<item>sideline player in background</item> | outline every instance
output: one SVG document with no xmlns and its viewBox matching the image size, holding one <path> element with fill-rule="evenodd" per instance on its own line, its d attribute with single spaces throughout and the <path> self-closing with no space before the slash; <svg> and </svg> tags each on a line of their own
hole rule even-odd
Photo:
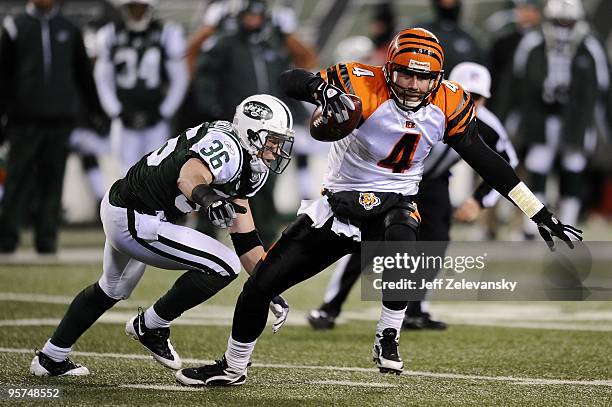
<svg viewBox="0 0 612 407">
<path fill-rule="evenodd" d="M 97 41 L 98 57 L 94 72 L 96 82 L 102 105 L 109 117 L 116 119 L 111 134 L 114 155 L 119 159 L 123 175 L 141 157 L 157 146 L 163 144 L 170 136 L 170 120 L 182 102 L 188 85 L 188 74 L 184 58 L 185 48 L 185 38 L 181 27 L 176 24 L 156 19 L 154 15 L 157 0 L 120 0 L 120 8 L 124 18 L 123 24 L 110 23 L 99 30 Z"/>
<path fill-rule="evenodd" d="M 549 247 L 554 247 L 552 236 L 560 237 L 572 248 L 571 239 L 581 239 L 581 231 L 560 223 L 517 176 L 511 166 L 483 142 L 478 133 L 472 96 L 456 83 L 442 80 L 444 53 L 439 41 L 432 33 L 419 27 L 400 31 L 390 44 L 385 66 L 374 66 L 357 63 L 342 63 L 332 66 L 316 75 L 301 69 L 286 70 L 281 77 L 281 84 L 288 95 L 296 99 L 321 104 L 323 113 L 341 123 L 348 120 L 355 107 L 347 92 L 361 97 L 363 109 L 360 125 L 348 136 L 332 144 L 328 159 L 329 170 L 323 183 L 326 194 L 317 200 L 303 202 L 296 220 L 285 229 L 281 237 L 269 250 L 246 283 L 238 299 L 226 353 L 214 364 L 179 370 L 175 376 L 184 385 L 240 385 L 246 381 L 247 367 L 257 339 L 265 327 L 269 300 L 287 289 L 319 273 L 344 255 L 361 251 L 360 241 L 416 241 L 420 218 L 413 201 L 423 172 L 424 162 L 433 146 L 441 142 L 447 143 L 493 187 L 514 203 L 536 223 Z M 408 301 L 388 301 L 384 299 L 374 341 L 373 358 L 381 372 L 401 373 L 404 365 L 399 353 L 399 335 Z"/>
<path fill-rule="evenodd" d="M 126 177 L 115 182 L 103 199 L 100 212 L 106 238 L 102 276 L 97 282 L 84 289 L 75 297 L 53 335 L 31 361 L 30 372 L 38 376 L 89 375 L 88 369 L 71 361 L 68 357 L 74 343 L 96 320 L 119 301 L 127 299 L 142 277 L 147 265 L 173 270 L 189 270 L 178 278 L 173 287 L 152 306 L 126 323 L 126 333 L 141 342 L 162 365 L 179 370 L 182 362 L 169 340 L 171 322 L 184 312 L 204 302 L 237 278 L 241 265 L 250 273 L 264 253 L 251 213 L 247 199 L 254 196 L 264 185 L 270 172 L 281 173 L 289 163 L 294 138 L 292 114 L 283 102 L 271 95 L 256 95 L 247 98 L 237 108 L 233 123 L 222 121 L 201 124 L 171 139 L 158 149 L 146 155 L 129 170 Z M 203 210 L 215 226 L 229 229 L 235 252 L 215 239 L 175 222 L 184 215 L 198 209 Z M 279 295 L 270 306 L 279 319 L 272 329 L 276 332 L 285 321 L 289 307 Z"/>
<path fill-rule="evenodd" d="M 419 186 L 419 193 L 415 199 L 422 219 L 419 229 L 418 238 L 422 241 L 449 242 L 452 210 L 449 192 L 450 168 L 460 160 L 459 155 L 447 144 L 440 143 L 435 145 L 424 163 L 423 178 Z M 465 90 L 469 92 L 474 100 L 478 131 L 484 142 L 506 160 L 514 169 L 518 163 L 515 151 L 500 121 L 484 104 L 491 96 L 491 75 L 485 66 L 470 62 L 464 62 L 457 65 L 450 73 L 449 80 L 459 83 Z M 308 314 L 308 322 L 314 329 L 330 329 L 335 326 L 335 322 L 348 295 L 361 273 L 361 256 L 351 255 L 349 259 L 342 259 L 338 264 L 329 282 L 322 305 Z M 500 195 L 483 181 L 471 197 L 462 203 L 455 213 L 455 218 L 460 221 L 470 222 L 475 220 L 482 208 L 493 207 Z M 409 301 L 401 329 L 425 329 L 442 330 L 446 328 L 446 323 L 432 319 L 425 301 Z M 446 244 L 433 245 L 438 253 L 430 254 L 444 256 Z M 427 276 L 435 277 L 434 269 Z"/>
</svg>

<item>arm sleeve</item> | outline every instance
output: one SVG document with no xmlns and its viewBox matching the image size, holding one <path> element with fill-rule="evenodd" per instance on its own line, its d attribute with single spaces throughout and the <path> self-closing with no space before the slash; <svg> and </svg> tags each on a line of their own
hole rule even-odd
<svg viewBox="0 0 612 407">
<path fill-rule="evenodd" d="M 120 114 L 122 107 L 116 93 L 115 80 L 115 71 L 113 63 L 111 59 L 110 50 L 110 37 L 114 34 L 114 29 L 112 25 L 107 25 L 98 32 L 96 41 L 97 45 L 98 56 L 94 70 L 94 77 L 101 104 L 109 117 L 116 117 Z"/>
<path fill-rule="evenodd" d="M 320 84 L 324 80 L 320 77 L 304 69 L 292 69 L 283 72 L 280 76 L 279 81 L 280 86 L 284 93 L 288 96 L 295 99 L 312 103 L 316 103 L 313 94 L 313 89 Z"/>
<path fill-rule="evenodd" d="M 503 128 L 499 122 L 496 126 L 492 127 L 479 120 L 478 127 L 480 135 L 484 142 L 497 153 L 514 168 L 518 165 L 518 159 L 515 151 Z M 486 182 L 482 181 L 473 194 L 473 198 L 483 207 L 492 207 L 498 201 L 499 194 L 489 186 Z M 493 127 L 499 127 L 498 131 Z"/>
<path fill-rule="evenodd" d="M 167 58 L 165 62 L 165 67 L 169 80 L 169 85 L 164 99 L 160 106 L 159 110 L 162 117 L 171 118 L 181 105 L 188 86 L 188 73 L 184 58 L 186 46 L 182 28 L 176 25 L 168 23 L 164 27 L 162 35 L 162 40 Z"/>
<path fill-rule="evenodd" d="M 473 126 L 468 133 L 459 138 L 453 138 L 449 139 L 448 143 L 483 179 L 488 184 L 509 200 L 508 194 L 520 181 L 513 169 L 502 157 L 486 145 L 479 135 L 475 126 Z"/>
</svg>

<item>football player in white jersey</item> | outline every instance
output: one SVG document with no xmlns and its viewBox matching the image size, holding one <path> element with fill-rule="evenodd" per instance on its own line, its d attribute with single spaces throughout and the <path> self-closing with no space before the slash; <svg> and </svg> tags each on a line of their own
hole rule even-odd
<svg viewBox="0 0 612 407">
<path fill-rule="evenodd" d="M 108 116 L 114 119 L 111 135 L 111 140 L 113 152 L 120 162 L 123 174 L 145 154 L 166 141 L 170 135 L 169 121 L 178 109 L 184 97 L 188 84 L 188 74 L 184 57 L 186 44 L 182 28 L 177 24 L 156 19 L 153 13 L 158 0 L 120 0 L 120 8 L 124 17 L 123 24 L 110 23 L 100 29 L 97 35 L 96 48 L 98 55 L 94 71 L 96 82 L 102 105 Z"/>
<path fill-rule="evenodd" d="M 102 315 L 119 301 L 128 298 L 142 277 L 147 265 L 170 270 L 187 270 L 156 303 L 127 322 L 125 332 L 145 346 L 158 362 L 171 369 L 179 369 L 182 361 L 169 340 L 171 322 L 183 313 L 210 298 L 236 278 L 242 266 L 250 273 L 265 252 L 255 227 L 248 202 L 265 184 L 270 171 L 281 174 L 289 162 L 294 138 L 292 114 L 281 100 L 269 95 L 254 95 L 244 100 L 237 108 L 233 123 L 222 121 L 201 124 L 169 140 L 158 149 L 146 155 L 129 170 L 126 177 L 115 182 L 102 201 L 100 213 L 106 237 L 102 276 L 98 281 L 87 287 L 75 297 L 53 335 L 31 362 L 30 373 L 40 376 L 86 375 L 90 370 L 71 361 L 68 356 L 74 343 Z M 197 209 L 204 211 L 215 226 L 229 229 L 234 251 L 209 236 L 176 223 L 180 217 Z M 269 306 L 278 319 L 272 330 L 277 331 L 287 318 L 288 306 L 279 295 Z"/>
<path fill-rule="evenodd" d="M 423 172 L 424 161 L 432 147 L 439 142 L 446 142 L 493 187 L 523 210 L 540 228 L 540 232 L 550 248 L 554 245 L 552 236 L 557 236 L 573 248 L 572 240 L 581 239 L 581 231 L 560 223 L 520 180 L 508 163 L 485 144 L 478 134 L 472 97 L 459 84 L 442 80 L 444 55 L 442 47 L 436 37 L 424 28 L 402 29 L 391 42 L 384 67 L 355 63 L 341 63 L 322 71 L 317 75 L 298 69 L 287 71 L 281 76 L 281 84 L 289 96 L 321 105 L 324 113 L 340 122 L 349 119 L 354 106 L 347 93 L 358 95 L 362 102 L 362 121 L 350 135 L 332 144 L 328 159 L 329 169 L 324 181 L 325 195 L 317 200 L 303 202 L 296 219 L 268 251 L 245 284 L 235 309 L 232 330 L 225 355 L 214 364 L 179 370 L 176 375 L 179 382 L 186 385 L 238 385 L 245 382 L 248 364 L 257 339 L 265 327 L 269 301 L 292 286 L 315 275 L 346 254 L 360 252 L 360 241 L 416 241 L 419 216 L 413 201 Z M 398 347 L 399 337 L 407 301 L 387 301 L 383 300 L 381 315 L 376 328 L 373 357 L 381 372 L 401 373 L 403 366 Z"/>
</svg>

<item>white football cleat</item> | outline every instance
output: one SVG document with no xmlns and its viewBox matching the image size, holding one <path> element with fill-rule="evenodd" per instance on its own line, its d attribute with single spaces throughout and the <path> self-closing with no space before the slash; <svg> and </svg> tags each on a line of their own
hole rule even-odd
<svg viewBox="0 0 612 407">
<path fill-rule="evenodd" d="M 75 363 L 68 358 L 60 362 L 56 362 L 51 359 L 45 354 L 41 352 L 36 352 L 36 355 L 33 359 L 30 366 L 30 373 L 35 376 L 82 376 L 87 375 L 90 373 L 87 367 Z"/>
</svg>

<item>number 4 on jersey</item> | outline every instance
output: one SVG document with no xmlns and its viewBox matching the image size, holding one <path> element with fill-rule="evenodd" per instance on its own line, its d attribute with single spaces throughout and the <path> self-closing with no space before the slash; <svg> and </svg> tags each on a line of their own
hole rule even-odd
<svg viewBox="0 0 612 407">
<path fill-rule="evenodd" d="M 391 169 L 393 173 L 402 173 L 410 168 L 416 149 L 422 135 L 418 133 L 405 133 L 395 145 L 389 155 L 385 158 L 377 163 L 378 166 Z"/>
</svg>

